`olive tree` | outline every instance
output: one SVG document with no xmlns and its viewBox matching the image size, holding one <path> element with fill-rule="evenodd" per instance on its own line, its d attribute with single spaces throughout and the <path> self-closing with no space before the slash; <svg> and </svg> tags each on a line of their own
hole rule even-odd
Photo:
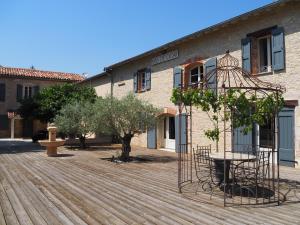
<svg viewBox="0 0 300 225">
<path fill-rule="evenodd" d="M 124 97 L 120 99 L 113 97 L 107 97 L 103 99 L 98 99 L 95 104 L 95 109 L 97 124 L 98 125 L 97 130 L 99 132 L 105 133 L 117 136 L 121 140 L 122 144 L 122 152 L 119 160 L 126 161 L 130 160 L 131 145 L 131 141 L 134 136 L 140 134 L 144 132 L 155 125 L 156 121 L 157 113 L 160 111 L 157 108 L 145 101 L 138 99 L 134 94 L 130 93 Z"/>
<path fill-rule="evenodd" d="M 95 131 L 94 111 L 94 107 L 93 103 L 80 101 L 82 102 L 76 102 L 70 103 L 66 105 L 60 110 L 58 115 L 55 117 L 54 121 L 57 126 L 59 131 L 69 135 L 73 135 L 78 137 L 80 141 L 80 147 L 84 149 L 86 147 L 86 143 L 85 143 L 87 135 Z"/>
</svg>

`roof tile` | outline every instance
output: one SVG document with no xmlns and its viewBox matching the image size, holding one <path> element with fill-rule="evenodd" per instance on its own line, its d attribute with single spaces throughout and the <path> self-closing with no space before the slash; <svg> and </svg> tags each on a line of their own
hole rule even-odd
<svg viewBox="0 0 300 225">
<path fill-rule="evenodd" d="M 80 81 L 84 80 L 84 77 L 78 74 L 70 73 L 58 72 L 48 71 L 44 71 L 33 69 L 20 68 L 2 67 L 0 65 L 0 76 L 13 77 L 28 78 L 51 79 L 56 80 L 75 81 Z"/>
</svg>

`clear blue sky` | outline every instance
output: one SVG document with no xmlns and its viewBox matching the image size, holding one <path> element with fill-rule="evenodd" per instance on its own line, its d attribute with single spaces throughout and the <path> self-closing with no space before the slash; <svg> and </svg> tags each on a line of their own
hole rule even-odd
<svg viewBox="0 0 300 225">
<path fill-rule="evenodd" d="M 7 66 L 28 68 L 33 64 L 37 69 L 81 73 L 87 72 L 90 76 L 102 72 L 103 67 L 133 56 L 211 25 L 272 2 L 272 0 L 170 0 L 25 0 L 0 0 L 0 65 Z"/>
</svg>

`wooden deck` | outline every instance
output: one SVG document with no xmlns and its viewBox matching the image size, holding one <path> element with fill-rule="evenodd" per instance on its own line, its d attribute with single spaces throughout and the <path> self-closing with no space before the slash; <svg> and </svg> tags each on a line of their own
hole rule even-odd
<svg viewBox="0 0 300 225">
<path fill-rule="evenodd" d="M 169 225 L 184 224 L 300 224 L 300 203 L 294 202 L 288 202 L 276 207 L 256 208 L 243 208 L 225 207 L 201 201 L 201 194 L 197 194 L 197 199 L 193 200 L 177 192 L 177 173 L 176 154 L 155 150 L 134 150 L 132 155 L 140 155 L 152 160 L 148 161 L 124 164 L 116 164 L 102 159 L 116 153 L 113 149 L 104 148 L 87 151 L 74 151 L 64 150 L 60 153 L 68 154 L 63 157 L 51 158 L 46 157 L 44 151 L 22 151 L 10 146 L 10 151 L 2 148 L 0 152 L 0 225 L 9 224 L 13 225 L 24 224 L 48 225 L 65 224 L 155 224 Z M 287 177 L 300 178 L 300 170 L 281 169 Z"/>
</svg>

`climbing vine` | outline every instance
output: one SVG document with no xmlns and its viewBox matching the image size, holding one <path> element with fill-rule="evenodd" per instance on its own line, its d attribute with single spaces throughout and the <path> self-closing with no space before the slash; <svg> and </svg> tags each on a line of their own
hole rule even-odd
<svg viewBox="0 0 300 225">
<path fill-rule="evenodd" d="M 212 90 L 208 89 L 204 90 L 189 88 L 183 91 L 178 88 L 173 90 L 171 101 L 175 104 L 181 103 L 187 106 L 192 105 L 205 112 L 206 112 L 213 124 L 213 129 L 204 130 L 205 136 L 214 141 L 219 141 L 219 136 L 222 131 L 219 127 L 219 123 L 222 122 L 231 120 L 231 124 L 233 128 L 242 127 L 243 134 L 247 134 L 250 130 L 251 132 L 253 124 L 264 125 L 268 118 L 274 117 L 276 112 L 280 111 L 284 104 L 284 100 L 280 92 L 274 92 L 267 95 L 259 96 L 259 97 L 254 93 L 246 92 L 239 89 L 229 89 L 224 92 L 220 92 L 217 94 Z"/>
</svg>

